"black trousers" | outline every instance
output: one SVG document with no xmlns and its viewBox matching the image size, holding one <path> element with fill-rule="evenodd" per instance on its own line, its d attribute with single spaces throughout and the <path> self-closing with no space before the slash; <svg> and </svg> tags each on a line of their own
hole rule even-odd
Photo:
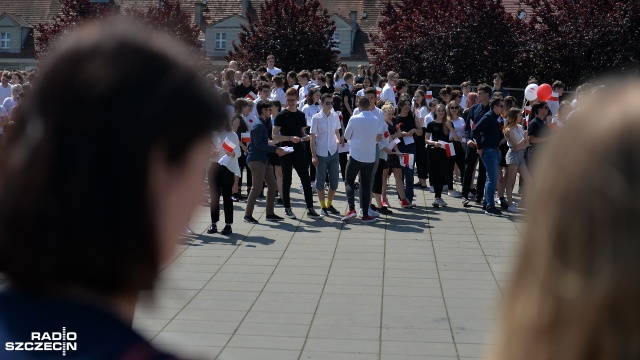
<svg viewBox="0 0 640 360">
<path fill-rule="evenodd" d="M 430 166 L 429 178 L 434 189 L 435 197 L 440 198 L 441 197 L 446 175 L 449 165 L 445 149 L 439 148 L 431 147 L 428 149 L 429 159 L 429 168 Z"/>
<path fill-rule="evenodd" d="M 383 172 L 386 167 L 387 169 L 387 165 L 386 160 L 380 159 L 375 173 L 373 184 L 373 191 L 371 191 L 375 194 L 381 194 L 382 192 L 383 186 L 386 186 L 386 179 L 383 178 Z M 392 156 L 396 156 L 394 155 L 389 155 Z"/>
<path fill-rule="evenodd" d="M 283 186 L 282 193 L 283 204 L 285 208 L 291 208 L 290 199 L 290 192 L 292 181 L 292 174 L 294 168 L 299 177 L 302 185 L 305 199 L 306 207 L 311 209 L 313 206 L 313 193 L 312 193 L 310 177 L 308 172 L 309 166 L 305 156 L 304 151 L 299 151 L 297 150 L 292 153 L 285 155 L 280 158 L 283 176 Z"/>
<path fill-rule="evenodd" d="M 225 220 L 226 224 L 233 224 L 233 210 L 232 189 L 235 179 L 234 175 L 226 166 L 222 166 L 216 162 L 211 164 L 208 173 L 209 187 L 211 200 L 210 211 L 212 223 L 218 223 L 220 216 L 220 196 L 222 193 L 223 201 L 223 205 Z"/>
<path fill-rule="evenodd" d="M 463 175 L 465 167 L 465 155 L 463 147 L 461 142 L 457 141 L 453 141 L 454 148 L 456 155 L 454 156 L 448 157 L 449 167 L 447 173 L 447 184 L 450 190 L 453 190 L 453 180 L 454 166 L 457 165 L 460 171 L 461 178 Z"/>
<path fill-rule="evenodd" d="M 371 188 L 371 184 L 373 168 L 375 163 L 368 163 L 360 162 L 351 157 L 350 157 L 347 165 L 345 182 L 347 183 L 345 187 L 349 209 L 350 210 L 355 210 L 355 191 L 354 186 L 356 177 L 360 173 L 361 182 L 359 191 L 360 203 L 363 210 L 363 216 L 367 216 L 369 207 L 371 200 L 371 191 L 367 190 Z"/>
<path fill-rule="evenodd" d="M 316 168 L 312 163 L 312 156 L 310 142 L 306 142 L 302 145 L 304 145 L 305 152 L 305 156 L 308 164 L 309 164 L 309 170 L 310 178 L 313 182 L 316 178 Z"/>
<path fill-rule="evenodd" d="M 475 165 L 478 158 L 477 151 L 475 147 L 468 146 L 466 154 L 463 181 L 462 196 L 467 198 L 471 188 L 473 173 L 475 169 Z M 483 198 L 487 174 L 486 173 L 486 169 L 483 162 L 480 160 L 479 165 L 476 190 L 476 199 L 478 200 Z"/>
<path fill-rule="evenodd" d="M 417 174 L 419 179 L 427 179 L 429 176 L 429 159 L 427 149 L 425 146 L 425 141 L 424 136 L 414 136 L 416 147 L 415 158 L 415 162 L 417 166 Z M 423 128 L 423 132 L 426 132 L 426 128 Z"/>
</svg>

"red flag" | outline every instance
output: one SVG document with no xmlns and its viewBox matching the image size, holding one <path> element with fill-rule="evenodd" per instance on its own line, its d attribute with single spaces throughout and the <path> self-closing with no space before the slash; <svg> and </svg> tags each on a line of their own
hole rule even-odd
<svg viewBox="0 0 640 360">
<path fill-rule="evenodd" d="M 414 161 L 414 155 L 412 154 L 405 154 L 407 153 L 403 154 L 401 165 L 410 169 L 413 169 Z"/>
<path fill-rule="evenodd" d="M 384 136 L 385 138 L 389 138 L 390 134 L 389 131 L 385 131 Z"/>
<path fill-rule="evenodd" d="M 246 98 L 252 101 L 255 101 L 257 99 L 257 95 L 255 93 L 251 92 L 250 93 L 246 95 Z"/>
<path fill-rule="evenodd" d="M 241 141 L 245 143 L 249 143 L 250 141 L 250 132 L 244 132 L 242 133 L 241 134 Z"/>
<path fill-rule="evenodd" d="M 452 143 L 445 142 L 443 141 L 439 141 L 439 142 L 446 152 L 446 153 L 448 157 L 455 156 L 456 154 L 454 147 Z"/>
<path fill-rule="evenodd" d="M 236 146 L 234 143 L 227 138 L 226 137 L 224 141 L 222 144 L 222 148 L 226 151 L 230 153 L 233 152 Z"/>
<path fill-rule="evenodd" d="M 381 95 L 382 89 L 378 87 L 376 87 L 376 93 L 378 97 Z"/>
<path fill-rule="evenodd" d="M 427 91 L 425 97 L 426 101 L 431 101 L 433 98 L 432 91 Z"/>
<path fill-rule="evenodd" d="M 531 111 L 532 107 L 530 106 L 525 106 L 525 114 L 528 115 L 532 112 Z"/>
</svg>

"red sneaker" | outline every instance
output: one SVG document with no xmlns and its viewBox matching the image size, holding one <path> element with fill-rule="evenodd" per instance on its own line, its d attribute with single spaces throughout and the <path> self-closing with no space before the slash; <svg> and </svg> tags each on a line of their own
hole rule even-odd
<svg viewBox="0 0 640 360">
<path fill-rule="evenodd" d="M 375 222 L 376 220 L 376 218 L 369 216 L 363 216 L 361 219 L 361 221 L 367 223 L 371 222 Z"/>
<path fill-rule="evenodd" d="M 384 198 L 383 198 L 381 202 L 382 202 L 382 206 L 385 207 L 390 207 L 388 201 L 388 199 Z"/>
<path fill-rule="evenodd" d="M 354 210 L 349 210 L 341 220 L 343 221 L 347 221 L 356 217 L 357 217 L 357 212 Z"/>
<path fill-rule="evenodd" d="M 406 198 L 401 200 L 401 207 L 404 208 L 413 208 L 416 206 L 410 202 L 406 199 Z"/>
</svg>

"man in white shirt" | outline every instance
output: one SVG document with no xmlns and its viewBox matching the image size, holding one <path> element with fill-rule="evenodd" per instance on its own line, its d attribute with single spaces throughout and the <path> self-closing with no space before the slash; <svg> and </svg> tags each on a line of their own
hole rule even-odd
<svg viewBox="0 0 640 360">
<path fill-rule="evenodd" d="M 338 210 L 334 208 L 332 204 L 339 182 L 339 161 L 338 144 L 343 145 L 343 140 L 340 135 L 341 123 L 338 114 L 333 111 L 333 94 L 324 93 L 321 99 L 322 111 L 312 116 L 310 134 L 311 137 L 310 142 L 312 158 L 312 162 L 316 169 L 316 187 L 321 206 L 321 215 L 325 216 L 329 213 L 336 215 L 340 214 Z M 330 184 L 327 198 L 325 203 L 324 185 L 328 171 L 329 173 L 329 180 Z"/>
<path fill-rule="evenodd" d="M 0 105 L 7 98 L 12 96 L 12 87 L 10 83 L 12 74 L 6 70 L 4 73 L 3 71 L 0 81 L 1 81 L 0 88 Z"/>
<path fill-rule="evenodd" d="M 376 220 L 368 214 L 371 198 L 371 186 L 372 172 L 377 155 L 375 149 L 378 142 L 382 140 L 382 135 L 379 134 L 379 127 L 378 119 L 369 111 L 370 103 L 368 97 L 361 97 L 358 102 L 360 113 L 351 117 L 345 131 L 344 138 L 350 141 L 350 156 L 346 168 L 346 192 L 349 206 L 349 210 L 345 215 L 342 220 L 347 221 L 357 216 L 355 209 L 354 187 L 356 177 L 360 173 L 362 182 L 360 196 L 360 203 L 363 209 L 362 222 L 372 222 Z"/>
<path fill-rule="evenodd" d="M 471 90 L 471 83 L 469 82 L 463 82 L 461 85 L 462 94 L 462 98 L 460 104 L 461 109 L 465 109 L 466 105 L 467 97 Z"/>
<path fill-rule="evenodd" d="M 380 100 L 385 101 L 390 101 L 395 108 L 396 102 L 394 88 L 397 84 L 399 79 L 399 75 L 395 72 L 391 71 L 387 75 L 387 84 L 385 84 L 380 97 Z"/>
<path fill-rule="evenodd" d="M 275 76 L 283 71 L 275 66 L 275 56 L 273 55 L 269 55 L 267 58 L 266 63 L 267 61 L 267 72 L 274 76 Z"/>
<path fill-rule="evenodd" d="M 310 83 L 310 75 L 308 71 L 304 70 L 297 74 L 297 80 L 299 85 L 298 90 L 299 94 L 298 109 L 302 111 L 302 109 L 306 103 L 306 100 Z"/>
<path fill-rule="evenodd" d="M 552 84 L 552 96 L 546 101 L 549 108 L 553 116 L 558 116 L 559 104 L 560 104 L 559 99 L 563 96 L 565 84 L 558 80 Z"/>
</svg>

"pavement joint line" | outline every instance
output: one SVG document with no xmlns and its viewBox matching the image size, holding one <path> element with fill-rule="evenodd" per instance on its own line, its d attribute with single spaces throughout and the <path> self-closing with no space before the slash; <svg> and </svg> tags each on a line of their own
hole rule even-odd
<svg viewBox="0 0 640 360">
<path fill-rule="evenodd" d="M 283 254 L 278 260 L 271 273 L 265 282 L 258 295 L 249 308 L 234 330 L 231 336 L 227 341 L 222 347 L 220 351 L 212 360 L 217 360 L 224 351 L 228 346 L 247 317 L 255 305 L 269 283 L 288 248 L 290 246 L 291 242 L 299 227 L 300 227 L 301 219 L 292 219 L 297 221 L 297 225 L 294 231 L 293 231 L 283 252 Z M 248 237 L 251 231 L 255 227 L 255 223 L 247 234 L 248 235 L 244 238 Z M 234 251 L 230 257 L 236 252 Z M 221 268 L 225 265 L 223 264 L 220 268 Z M 239 248 L 239 245 L 236 249 Z M 266 217 L 266 211 L 265 214 Z"/>
<path fill-rule="evenodd" d="M 246 239 L 255 226 L 255 223 L 249 232 L 242 239 L 239 243 L 235 245 L 235 248 L 223 263 L 218 269 L 209 279 L 173 317 L 152 337 L 149 340 L 150 342 L 154 340 L 158 335 L 164 331 L 169 324 L 191 303 L 214 278 L 233 255 L 240 247 L 244 243 L 244 239 Z M 161 271 L 165 270 L 165 269 L 190 247 L 192 246 L 196 239 L 193 238 L 190 244 L 181 251 L 178 256 L 174 257 L 171 262 L 164 266 Z M 204 235 L 205 229 L 199 235 Z"/>
<path fill-rule="evenodd" d="M 442 281 L 440 274 L 440 270 L 438 266 L 437 254 L 433 240 L 433 235 L 431 231 L 432 227 L 429 226 L 430 241 L 432 246 L 433 252 L 433 256 L 437 274 L 438 274 L 438 280 L 439 284 L 446 315 L 454 347 L 456 354 L 457 359 L 460 360 L 460 354 L 456 340 L 446 299 L 444 292 Z M 428 203 L 425 192 L 423 190 L 423 195 L 425 202 L 425 207 L 427 211 L 425 211 L 428 221 L 427 223 L 430 224 L 430 217 L 428 211 Z"/>
<path fill-rule="evenodd" d="M 386 257 L 387 235 L 387 231 L 388 222 L 385 226 L 385 231 L 383 251 L 383 257 L 382 280 L 382 286 L 381 303 L 380 320 L 379 343 L 379 355 L 377 359 L 382 360 L 382 355 L 383 333 L 383 327 L 384 305 L 385 283 L 386 261 Z"/>
</svg>

